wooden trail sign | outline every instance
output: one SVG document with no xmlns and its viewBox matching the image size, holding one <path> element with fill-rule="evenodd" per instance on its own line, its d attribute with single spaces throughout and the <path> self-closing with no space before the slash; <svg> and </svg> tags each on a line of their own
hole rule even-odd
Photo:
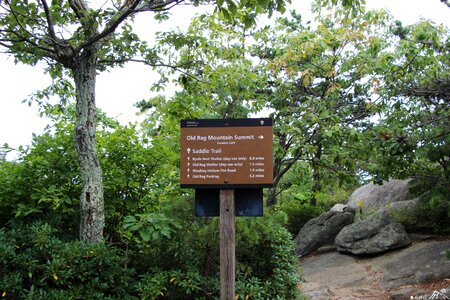
<svg viewBox="0 0 450 300">
<path fill-rule="evenodd" d="M 181 121 L 180 158 L 180 187 L 203 188 L 258 188 L 273 187 L 273 145 L 272 120 L 267 118 L 257 119 L 231 119 L 185 120 Z"/>
<path fill-rule="evenodd" d="M 181 121 L 180 150 L 180 187 L 185 188 L 196 188 L 196 198 L 202 194 L 212 194 L 204 189 L 214 189 L 219 190 L 220 232 L 220 268 L 221 300 L 235 300 L 235 201 L 236 189 L 240 190 L 239 195 L 245 195 L 244 199 L 262 199 L 262 187 L 273 187 L 273 143 L 272 120 L 268 118 L 257 118 L 253 119 L 219 119 L 185 120 Z M 207 216 L 208 212 L 199 214 Z M 250 196 L 246 194 L 250 190 Z"/>
</svg>

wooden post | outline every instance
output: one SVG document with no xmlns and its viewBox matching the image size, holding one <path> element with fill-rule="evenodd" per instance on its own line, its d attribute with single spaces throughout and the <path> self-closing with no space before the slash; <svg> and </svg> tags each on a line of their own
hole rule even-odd
<svg viewBox="0 0 450 300">
<path fill-rule="evenodd" d="M 220 268 L 221 300 L 235 300 L 235 205 L 234 190 L 230 189 L 231 190 L 220 190 Z"/>
</svg>

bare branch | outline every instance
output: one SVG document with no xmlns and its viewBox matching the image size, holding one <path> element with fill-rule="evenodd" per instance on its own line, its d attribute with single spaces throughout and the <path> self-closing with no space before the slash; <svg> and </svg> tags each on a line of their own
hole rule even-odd
<svg viewBox="0 0 450 300">
<path fill-rule="evenodd" d="M 128 6 L 123 6 L 111 19 L 108 23 L 103 31 L 95 35 L 91 38 L 83 43 L 82 43 L 76 47 L 75 52 L 79 52 L 83 49 L 88 47 L 111 35 L 126 18 L 134 13 L 136 8 L 142 0 L 135 0 L 126 2 L 131 4 Z"/>
<path fill-rule="evenodd" d="M 85 14 L 86 8 L 83 1 L 77 0 L 70 0 L 68 1 L 70 6 L 79 20 L 82 20 L 84 17 L 85 19 Z"/>
<path fill-rule="evenodd" d="M 77 52 L 84 48 L 88 47 L 110 36 L 126 18 L 130 16 L 139 12 L 148 11 L 162 11 L 167 10 L 180 3 L 184 1 L 184 0 L 151 1 L 145 3 L 141 0 L 127 0 L 117 13 L 113 16 L 104 29 L 104 30 L 87 41 L 79 45 L 75 50 Z"/>
<path fill-rule="evenodd" d="M 151 11 L 165 11 L 169 10 L 173 7 L 185 1 L 183 0 L 177 0 L 161 1 L 155 0 L 157 1 L 149 1 L 145 3 L 139 7 L 135 10 L 136 12 Z"/>
<path fill-rule="evenodd" d="M 119 64 L 123 64 L 129 62 L 133 62 L 142 63 L 149 66 L 154 67 L 165 67 L 174 69 L 178 69 L 184 67 L 186 67 L 193 63 L 193 61 L 189 61 L 178 65 L 173 65 L 161 63 L 150 63 L 149 61 L 142 59 L 121 59 L 117 60 L 103 60 L 99 61 L 99 64 L 110 65 Z"/>
<path fill-rule="evenodd" d="M 51 40 L 52 40 L 53 43 L 56 50 L 57 49 L 58 51 L 59 46 L 58 48 L 57 38 L 54 30 L 54 26 L 51 14 L 47 3 L 46 0 L 40 0 L 44 9 L 45 14 L 46 16 L 48 32 Z"/>
</svg>

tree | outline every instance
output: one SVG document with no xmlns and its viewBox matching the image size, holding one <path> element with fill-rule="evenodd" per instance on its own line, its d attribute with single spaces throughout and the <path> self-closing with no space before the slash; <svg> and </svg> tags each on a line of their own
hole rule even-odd
<svg viewBox="0 0 450 300">
<path fill-rule="evenodd" d="M 39 62 L 46 63 L 46 72 L 55 80 L 55 84 L 37 95 L 41 98 L 52 93 L 60 95 L 63 102 L 74 95 L 76 100 L 75 145 L 81 175 L 82 189 L 80 199 L 81 208 L 80 239 L 87 242 L 98 242 L 102 239 L 105 220 L 102 170 L 96 151 L 96 116 L 95 85 L 97 73 L 104 71 L 109 67 L 122 66 L 129 61 L 138 61 L 155 67 L 160 61 L 155 52 L 132 31 L 132 22 L 135 15 L 142 12 L 154 12 L 160 19 L 165 17 L 166 12 L 176 5 L 186 3 L 179 0 L 153 1 L 136 0 L 126 1 L 113 1 L 97 7 L 82 0 L 54 0 L 50 2 L 46 0 L 32 1 L 5 0 L 0 3 L 0 45 L 5 52 L 14 56 L 16 62 L 34 65 Z M 271 13 L 275 10 L 284 10 L 284 0 L 250 2 L 246 1 L 235 2 L 231 0 L 214 2 L 197 0 L 189 3 L 195 5 L 211 3 L 216 5 L 216 9 L 231 20 L 238 7 L 244 7 L 253 19 L 256 13 L 267 12 Z"/>
<path fill-rule="evenodd" d="M 376 157 L 378 162 L 371 170 L 376 180 L 381 181 L 393 176 L 402 178 L 411 177 L 424 181 L 427 187 L 438 186 L 444 187 L 447 194 L 450 189 L 450 78 L 449 66 L 450 33 L 448 28 L 424 20 L 413 25 L 404 26 L 399 22 L 392 26 L 391 48 L 396 51 L 386 51 L 379 60 L 378 72 L 380 76 L 380 85 L 377 90 L 385 107 L 384 112 L 372 137 L 373 148 L 379 149 Z"/>
<path fill-rule="evenodd" d="M 292 18 L 279 19 L 277 30 L 268 32 L 255 52 L 267 61 L 267 68 L 271 71 L 270 86 L 267 90 L 270 98 L 266 106 L 274 111 L 276 144 L 274 179 L 276 187 L 287 172 L 299 161 L 308 162 L 312 181 L 310 196 L 310 204 L 314 206 L 317 202 L 317 195 L 324 191 L 326 185 L 337 183 L 338 185 L 355 184 L 358 178 L 359 164 L 367 151 L 362 151 L 362 133 L 371 123 L 370 118 L 378 111 L 371 95 L 375 79 L 374 68 L 377 57 L 385 46 L 384 42 L 383 29 L 388 17 L 384 11 L 361 13 L 353 20 L 345 16 L 345 11 L 338 10 L 330 14 L 319 17 L 316 30 L 302 24 L 300 15 L 293 14 Z M 275 203 L 275 196 L 283 190 L 278 187 L 268 199 L 268 203 Z"/>
<path fill-rule="evenodd" d="M 184 116 L 194 118 L 243 118 L 248 117 L 250 113 L 259 111 L 261 107 L 258 91 L 266 84 L 266 74 L 260 71 L 258 65 L 254 63 L 249 55 L 254 31 L 252 20 L 246 11 L 238 10 L 235 16 L 235 21 L 229 22 L 223 14 L 202 15 L 193 19 L 189 27 L 182 31 L 178 29 L 168 32 L 161 33 L 157 38 L 160 53 L 170 54 L 171 61 L 166 63 L 183 66 L 183 71 L 176 82 L 184 89 L 169 99 L 172 106 L 178 105 L 178 117 Z M 159 69 L 162 78 L 166 81 L 169 76 L 173 75 L 173 70 Z M 160 98 L 155 98 L 148 104 L 159 106 Z M 171 110 L 176 113 L 176 109 Z"/>
<path fill-rule="evenodd" d="M 224 20 L 214 16 L 202 16 L 194 20 L 187 31 L 166 33 L 160 39 L 162 50 L 171 53 L 175 64 L 187 66 L 185 73 L 178 79 L 184 90 L 171 99 L 170 103 L 181 107 L 180 111 L 194 116 L 223 117 L 246 117 L 251 113 L 260 112 L 264 108 L 270 109 L 275 120 L 276 149 L 274 183 L 280 188 L 279 184 L 284 175 L 300 160 L 307 162 L 312 172 L 311 204 L 315 205 L 318 193 L 322 191 L 324 182 L 355 182 L 358 169 L 354 160 L 361 151 L 356 150 L 361 140 L 362 129 L 366 127 L 369 119 L 377 110 L 370 98 L 373 80 L 371 70 L 377 55 L 383 49 L 383 37 L 376 36 L 375 30 L 382 27 L 387 17 L 384 12 L 362 14 L 353 22 L 345 16 L 345 10 L 338 10 L 335 16 L 323 16 L 316 31 L 302 24 L 300 16 L 294 13 L 293 18 L 281 18 L 272 29 L 268 27 L 258 30 L 245 26 L 245 19 L 231 24 L 223 24 Z M 275 199 L 281 188 L 269 195 L 268 203 L 275 203 Z M 187 106 L 186 102 L 196 104 Z"/>
</svg>

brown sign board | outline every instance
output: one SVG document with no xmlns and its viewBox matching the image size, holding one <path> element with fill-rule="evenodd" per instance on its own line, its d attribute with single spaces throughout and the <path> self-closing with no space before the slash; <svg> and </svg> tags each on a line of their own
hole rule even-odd
<svg viewBox="0 0 450 300">
<path fill-rule="evenodd" d="M 253 118 L 251 119 L 216 119 L 182 120 L 181 126 L 180 149 L 181 153 L 180 166 L 180 187 L 185 188 L 218 188 L 222 189 L 233 188 L 260 188 L 273 186 L 273 143 L 272 118 Z"/>
</svg>

